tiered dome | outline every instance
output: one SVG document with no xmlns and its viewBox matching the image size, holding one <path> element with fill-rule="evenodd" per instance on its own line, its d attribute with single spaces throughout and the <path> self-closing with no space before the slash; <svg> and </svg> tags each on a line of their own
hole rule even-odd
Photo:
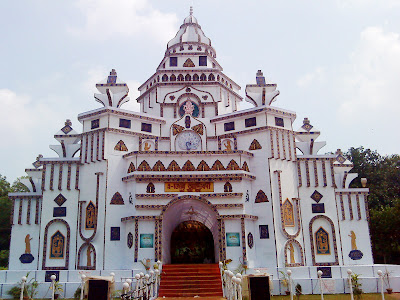
<svg viewBox="0 0 400 300">
<path fill-rule="evenodd" d="M 211 46 L 211 40 L 207 37 L 205 35 L 197 21 L 197 20 L 193 15 L 193 10 L 191 6 L 190 11 L 190 15 L 184 19 L 184 21 L 175 37 L 167 43 L 167 49 L 168 49 L 182 43 L 199 43 Z"/>
</svg>

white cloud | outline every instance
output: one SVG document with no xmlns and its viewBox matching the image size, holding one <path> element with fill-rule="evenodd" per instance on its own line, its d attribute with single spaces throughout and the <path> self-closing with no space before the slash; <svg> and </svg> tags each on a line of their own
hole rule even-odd
<svg viewBox="0 0 400 300">
<path fill-rule="evenodd" d="M 344 76 L 340 76 L 339 83 L 343 86 L 345 93 L 342 98 L 341 110 L 344 114 L 344 117 L 352 117 L 365 118 L 367 114 L 378 118 L 380 113 L 385 113 L 385 116 L 399 112 L 400 106 L 399 96 L 400 94 L 400 86 L 398 82 L 400 75 L 400 41 L 398 33 L 388 32 L 384 32 L 382 28 L 376 27 L 367 27 L 360 35 L 360 39 L 357 47 L 351 55 L 350 59 L 350 63 L 343 68 Z"/>
<path fill-rule="evenodd" d="M 321 81 L 323 80 L 325 75 L 324 73 L 324 69 L 321 67 L 317 67 L 311 72 L 304 75 L 297 80 L 297 85 L 301 88 L 307 87 L 316 82 Z"/>
<path fill-rule="evenodd" d="M 83 27 L 79 28 L 69 28 L 69 32 L 83 38 L 88 38 L 96 40 L 105 40 L 114 36 L 121 37 L 129 37 L 142 34 L 149 36 L 159 42 L 164 43 L 175 34 L 178 20 L 176 14 L 164 13 L 154 8 L 145 0 L 78 0 L 75 4 L 85 17 L 85 23 Z"/>
</svg>

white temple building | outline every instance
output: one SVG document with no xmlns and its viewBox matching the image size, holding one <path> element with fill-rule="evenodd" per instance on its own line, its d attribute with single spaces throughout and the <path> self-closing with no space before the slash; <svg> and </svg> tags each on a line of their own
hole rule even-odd
<svg viewBox="0 0 400 300">
<path fill-rule="evenodd" d="M 9 194 L 13 202 L 12 229 L 9 269 L 13 271 L 36 270 L 37 277 L 43 281 L 47 273 L 55 271 L 62 282 L 78 281 L 77 274 L 83 270 L 92 274 L 113 271 L 121 277 L 143 268 L 141 262 L 154 264 L 158 259 L 164 263 L 215 263 L 230 259 L 232 268 L 245 267 L 249 272 L 266 268 L 274 277 L 274 293 L 279 293 L 279 270 L 290 268 L 299 281 L 317 277 L 317 270 L 322 270 L 326 278 L 337 279 L 342 289 L 346 289 L 343 279 L 349 266 L 376 282 L 368 223 L 367 188 L 348 188 L 358 174 L 350 173 L 352 166 L 339 149 L 335 154 L 322 154 L 325 143 L 317 140 L 321 132 L 305 117 L 301 128 L 291 128 L 297 113 L 275 107 L 279 94 L 276 83 L 267 82 L 261 70 L 257 71 L 255 83 L 246 84 L 244 100 L 240 94 L 241 87 L 224 73 L 211 42 L 191 12 L 180 27 L 175 37 L 168 42 L 166 51 L 154 74 L 139 87 L 140 112 L 124 110 L 122 105 L 129 100 L 129 89 L 113 69 L 108 77 L 96 84 L 99 93 L 93 96 L 102 107 L 77 115 L 81 126 L 68 120 L 54 136 L 58 143 L 49 147 L 57 153 L 57 157 L 47 158 L 40 156 L 26 172 L 30 178 L 25 181 L 31 192 Z M 238 111 L 238 103 L 245 100 L 255 107 Z M 312 292 L 312 287 L 303 286 L 303 292 Z"/>
</svg>

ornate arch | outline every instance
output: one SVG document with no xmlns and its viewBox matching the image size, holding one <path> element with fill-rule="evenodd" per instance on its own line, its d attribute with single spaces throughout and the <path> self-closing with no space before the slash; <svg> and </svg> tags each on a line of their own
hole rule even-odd
<svg viewBox="0 0 400 300">
<path fill-rule="evenodd" d="M 78 251 L 78 258 L 77 269 L 80 270 L 95 270 L 96 268 L 96 256 L 97 258 L 95 246 L 89 242 L 86 242 L 82 244 Z M 81 255 L 82 251 L 85 246 L 90 247 L 93 251 L 93 261 L 92 266 L 83 266 L 80 264 L 81 260 Z"/>
<path fill-rule="evenodd" d="M 54 219 L 48 223 L 45 228 L 44 235 L 43 253 L 42 262 L 42 270 L 68 270 L 69 262 L 69 256 L 70 236 L 70 227 L 68 223 L 65 220 L 61 219 Z M 65 249 L 65 265 L 62 267 L 56 267 L 52 266 L 50 267 L 46 267 L 47 251 L 48 230 L 51 225 L 58 222 L 63 223 L 65 226 L 67 230 L 67 239 Z"/>
<path fill-rule="evenodd" d="M 333 221 L 328 217 L 324 215 L 318 215 L 313 217 L 310 221 L 309 226 L 310 239 L 311 249 L 313 264 L 315 266 L 324 266 L 339 265 L 338 255 L 337 250 L 336 235 Z M 331 228 L 333 244 L 334 254 L 335 258 L 335 262 L 331 262 L 317 263 L 315 257 L 314 235 L 313 231 L 312 226 L 315 220 L 317 220 L 318 219 L 323 219 L 327 221 L 330 224 Z"/>
<path fill-rule="evenodd" d="M 304 266 L 304 258 L 303 249 L 301 245 L 301 243 L 294 239 L 290 239 L 286 241 L 284 249 L 285 262 L 285 266 L 288 267 L 293 267 Z M 292 263 L 288 263 L 288 259 L 287 255 L 288 247 L 291 245 L 289 244 L 293 244 L 297 246 L 299 250 L 301 262 Z"/>
<path fill-rule="evenodd" d="M 199 196 L 191 195 L 184 195 L 186 196 L 181 196 L 174 198 L 166 205 L 165 205 L 160 214 L 161 218 L 162 217 L 167 209 L 176 203 L 182 200 L 190 199 L 191 200 L 195 200 L 201 202 L 205 204 L 212 210 L 216 213 L 218 219 L 220 216 L 218 211 L 215 207 L 211 202 L 204 198 Z"/>
</svg>

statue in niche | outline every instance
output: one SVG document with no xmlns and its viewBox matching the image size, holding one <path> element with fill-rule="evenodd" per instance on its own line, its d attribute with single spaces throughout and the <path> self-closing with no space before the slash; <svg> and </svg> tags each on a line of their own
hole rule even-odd
<svg viewBox="0 0 400 300">
<path fill-rule="evenodd" d="M 32 239 L 28 233 L 25 238 L 25 254 L 31 254 L 31 247 L 30 242 Z"/>
<path fill-rule="evenodd" d="M 232 149 L 231 140 L 227 139 L 225 140 L 224 140 L 223 144 L 225 147 L 224 151 L 232 151 Z"/>
<path fill-rule="evenodd" d="M 92 267 L 92 262 L 91 255 L 94 251 L 95 250 L 91 248 L 93 247 L 89 244 L 87 248 L 86 255 L 87 253 L 87 267 Z"/>
<path fill-rule="evenodd" d="M 356 239 L 356 233 L 355 235 L 354 231 L 350 231 L 350 233 L 349 237 L 351 237 L 351 246 L 352 250 L 357 250 Z"/>
<path fill-rule="evenodd" d="M 295 263 L 295 258 L 294 247 L 292 243 L 289 244 L 290 260 L 290 264 L 295 264 L 296 262 Z"/>
<path fill-rule="evenodd" d="M 31 263 L 34 259 L 33 255 L 31 253 L 31 246 L 30 242 L 32 239 L 30 236 L 30 234 L 27 234 L 25 238 L 25 253 L 20 256 L 19 259 L 23 264 Z"/>
</svg>

